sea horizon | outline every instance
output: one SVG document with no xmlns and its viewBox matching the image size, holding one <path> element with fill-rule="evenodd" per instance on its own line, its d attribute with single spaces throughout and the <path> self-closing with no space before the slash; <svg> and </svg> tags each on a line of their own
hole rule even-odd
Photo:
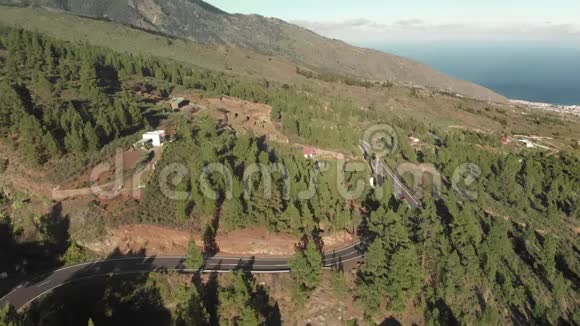
<svg viewBox="0 0 580 326">
<path fill-rule="evenodd" d="M 454 77 L 475 83 L 490 89 L 510 99 L 541 103 L 546 103 L 560 105 L 580 105 L 580 45 L 551 42 L 508 42 L 443 41 L 439 42 L 431 41 L 420 42 L 416 41 L 398 41 L 394 42 L 368 43 L 358 45 L 415 60 L 430 66 L 434 69 Z"/>
</svg>

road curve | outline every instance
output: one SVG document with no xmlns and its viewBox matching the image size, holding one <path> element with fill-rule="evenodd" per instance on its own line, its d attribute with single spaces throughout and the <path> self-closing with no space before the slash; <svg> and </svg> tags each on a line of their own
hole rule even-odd
<svg viewBox="0 0 580 326">
<path fill-rule="evenodd" d="M 19 310 L 41 296 L 65 284 L 86 280 L 97 277 L 117 275 L 137 274 L 163 270 L 190 273 L 197 272 L 184 266 L 185 256 L 159 256 L 157 257 L 123 257 L 84 263 L 59 269 L 24 283 L 15 288 L 9 293 L 0 299 L 0 309 L 8 302 Z M 207 258 L 202 272 L 230 272 L 235 269 L 242 269 L 254 273 L 290 273 L 289 261 L 291 257 L 267 258 L 259 258 L 215 256 Z M 348 247 L 325 252 L 323 258 L 323 266 L 327 268 L 358 259 L 364 256 L 364 246 L 359 242 Z"/>
<path fill-rule="evenodd" d="M 411 208 L 415 209 L 420 207 L 420 203 L 407 186 L 402 182 L 400 177 L 397 172 L 393 172 L 384 162 L 376 160 L 378 169 L 376 170 L 380 170 L 379 174 L 380 172 L 384 176 L 388 175 L 393 181 L 395 185 L 405 193 L 405 200 Z"/>
<path fill-rule="evenodd" d="M 361 141 L 359 146 L 365 158 L 368 162 L 370 166 L 373 173 L 378 176 L 386 177 L 390 177 L 393 181 L 393 185 L 397 187 L 402 190 L 405 194 L 405 201 L 411 208 L 415 209 L 420 207 L 421 205 L 419 201 L 413 194 L 407 186 L 402 182 L 400 177 L 397 173 L 392 171 L 383 160 L 378 158 L 374 158 L 372 147 L 369 143 L 365 141 Z"/>
</svg>

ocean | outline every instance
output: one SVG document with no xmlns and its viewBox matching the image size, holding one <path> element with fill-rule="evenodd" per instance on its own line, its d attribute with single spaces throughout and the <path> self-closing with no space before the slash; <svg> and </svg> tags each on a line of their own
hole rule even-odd
<svg viewBox="0 0 580 326">
<path fill-rule="evenodd" d="M 452 76 L 479 84 L 495 91 L 511 99 L 517 99 L 538 102 L 568 105 L 580 105 L 580 45 L 567 45 L 545 42 L 540 43 L 522 42 L 492 42 L 486 43 L 464 42 L 399 42 L 395 43 L 371 44 L 358 44 L 362 46 L 371 48 L 409 58 L 426 64 L 440 71 Z"/>
</svg>

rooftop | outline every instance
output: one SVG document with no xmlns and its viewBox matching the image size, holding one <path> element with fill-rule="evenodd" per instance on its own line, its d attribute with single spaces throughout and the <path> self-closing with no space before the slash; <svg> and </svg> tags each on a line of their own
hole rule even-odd
<svg viewBox="0 0 580 326">
<path fill-rule="evenodd" d="M 304 155 L 316 155 L 317 152 L 316 149 L 310 147 L 306 147 L 305 149 L 304 147 Z"/>
<path fill-rule="evenodd" d="M 186 99 L 182 97 L 178 97 L 180 98 L 174 98 L 170 101 L 173 103 L 174 103 L 178 104 L 183 102 L 187 100 Z"/>
<path fill-rule="evenodd" d="M 155 130 L 157 131 L 152 131 L 144 133 L 144 135 L 157 136 L 157 135 L 164 136 L 165 134 L 165 130 Z"/>
</svg>

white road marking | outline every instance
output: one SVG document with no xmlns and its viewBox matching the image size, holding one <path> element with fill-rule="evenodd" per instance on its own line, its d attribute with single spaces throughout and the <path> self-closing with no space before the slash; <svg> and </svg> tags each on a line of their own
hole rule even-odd
<svg viewBox="0 0 580 326">
<path fill-rule="evenodd" d="M 216 267 L 234 267 L 244 263 L 250 262 L 254 259 L 257 264 L 252 268 L 280 268 L 277 270 L 251 270 L 250 272 L 254 274 L 269 273 L 289 273 L 290 271 L 288 264 L 275 264 L 259 265 L 260 260 L 287 260 L 291 257 L 262 258 L 234 257 L 222 257 L 217 256 L 209 258 L 209 262 Z M 100 269 L 99 264 L 118 261 L 143 260 L 139 265 L 144 265 L 148 263 L 155 265 L 154 261 L 161 261 L 171 259 L 176 259 L 181 260 L 187 258 L 183 256 L 166 256 L 160 257 L 151 256 L 147 257 L 127 257 L 107 259 L 100 260 L 64 267 L 36 278 L 48 277 L 58 272 L 89 265 L 96 265 L 96 270 Z M 127 272 L 120 271 L 91 275 L 71 280 L 68 280 L 56 285 L 34 297 L 19 308 L 19 311 L 32 302 L 41 296 L 59 287 L 69 283 L 91 278 L 109 275 L 118 275 L 133 274 L 155 272 L 155 269 L 165 269 L 169 271 L 186 272 L 198 272 L 195 270 L 180 268 L 166 268 L 161 264 L 150 270 L 125 271 Z M 324 253 L 323 265 L 329 265 L 328 261 L 340 259 L 340 256 L 328 258 L 326 257 L 335 253 L 341 253 L 360 244 L 360 241 L 345 248 L 341 248 L 336 250 L 331 253 Z M 361 258 L 363 255 L 357 252 L 352 252 L 342 256 L 348 256 L 354 254 L 358 255 L 355 257 L 331 263 L 331 266 Z M 30 282 L 28 281 L 17 286 L 17 287 L 0 299 L 2 301 L 16 291 Z M 200 272 L 207 273 L 215 272 L 220 273 L 228 273 L 232 270 L 219 270 L 205 269 Z M 43 287 L 52 281 L 48 280 L 35 286 L 39 287 Z M 225 261 L 230 261 L 233 260 L 238 262 L 235 264 L 221 262 Z M 330 266 L 323 266 L 323 268 L 330 268 Z"/>
<path fill-rule="evenodd" d="M 417 205 L 418 207 L 418 202 L 411 193 L 407 190 L 405 185 L 404 185 L 399 181 L 398 177 L 395 176 L 385 164 L 381 162 L 381 166 L 382 165 L 384 169 L 389 175 L 402 189 L 408 195 L 410 199 L 412 199 L 416 206 Z"/>
<path fill-rule="evenodd" d="M 37 287 L 41 287 L 51 282 L 51 280 L 48 280 L 42 283 L 37 285 Z"/>
</svg>

